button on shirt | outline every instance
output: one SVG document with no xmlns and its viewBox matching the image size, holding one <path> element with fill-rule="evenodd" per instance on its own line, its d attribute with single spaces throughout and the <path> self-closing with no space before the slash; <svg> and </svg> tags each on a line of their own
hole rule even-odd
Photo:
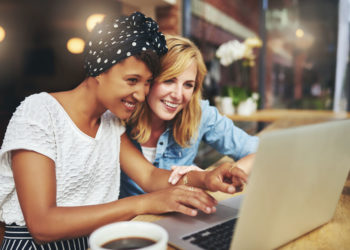
<svg viewBox="0 0 350 250">
<path fill-rule="evenodd" d="M 171 170 L 171 166 L 176 165 L 193 165 L 193 162 L 197 154 L 199 145 L 202 141 L 211 146 L 223 155 L 229 156 L 235 160 L 238 160 L 249 154 L 256 152 L 259 141 L 258 137 L 249 135 L 243 130 L 234 125 L 233 120 L 221 115 L 215 107 L 209 105 L 209 102 L 203 100 L 201 103 L 202 114 L 197 137 L 190 142 L 190 146 L 184 148 L 177 144 L 172 135 L 172 128 L 168 127 L 160 137 L 157 144 L 155 161 L 152 163 L 157 167 L 163 169 Z M 120 198 L 136 195 L 145 193 L 145 192 L 122 171 L 121 176 L 121 181 Z M 132 142 L 142 151 L 140 145 L 135 141 Z M 128 127 L 128 134 L 131 129 Z"/>
</svg>

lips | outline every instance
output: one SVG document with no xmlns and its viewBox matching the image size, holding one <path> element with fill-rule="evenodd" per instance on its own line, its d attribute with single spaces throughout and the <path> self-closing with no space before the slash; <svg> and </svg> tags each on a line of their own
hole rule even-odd
<svg viewBox="0 0 350 250">
<path fill-rule="evenodd" d="M 136 105 L 136 104 L 135 102 L 131 102 L 124 100 L 122 100 L 122 102 L 127 109 L 131 111 L 133 111 L 135 109 Z"/>
<path fill-rule="evenodd" d="M 162 100 L 163 103 L 168 107 L 174 109 L 175 109 L 181 104 L 170 102 L 171 101 Z"/>
</svg>

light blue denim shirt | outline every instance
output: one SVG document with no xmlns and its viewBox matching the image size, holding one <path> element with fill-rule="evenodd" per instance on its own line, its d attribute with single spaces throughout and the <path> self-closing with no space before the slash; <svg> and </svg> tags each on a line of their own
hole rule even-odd
<svg viewBox="0 0 350 250">
<path fill-rule="evenodd" d="M 256 152 L 259 141 L 258 137 L 249 135 L 241 129 L 235 126 L 231 119 L 221 115 L 215 107 L 209 105 L 209 101 L 202 101 L 201 106 L 202 112 L 198 135 L 195 140 L 191 141 L 191 146 L 184 148 L 177 144 L 173 137 L 171 128 L 167 128 L 160 137 L 157 143 L 156 154 L 155 160 L 153 164 L 158 168 L 170 170 L 172 165 L 193 165 L 193 162 L 197 154 L 200 143 L 202 141 L 211 146 L 222 154 L 237 160 L 249 154 Z M 144 193 L 145 192 L 122 171 L 121 176 L 120 198 Z M 133 142 L 142 152 L 140 145 L 134 141 Z"/>
</svg>

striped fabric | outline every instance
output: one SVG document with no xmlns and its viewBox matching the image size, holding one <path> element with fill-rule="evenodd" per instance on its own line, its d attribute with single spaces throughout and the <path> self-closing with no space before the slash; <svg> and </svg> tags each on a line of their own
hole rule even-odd
<svg viewBox="0 0 350 250">
<path fill-rule="evenodd" d="M 5 232 L 4 237 L 1 247 L 0 245 L 0 250 L 83 250 L 88 249 L 88 237 L 83 237 L 67 240 L 58 241 L 52 242 L 45 244 L 39 244 L 35 243 L 27 228 L 28 227 L 15 225 L 5 225 Z"/>
</svg>

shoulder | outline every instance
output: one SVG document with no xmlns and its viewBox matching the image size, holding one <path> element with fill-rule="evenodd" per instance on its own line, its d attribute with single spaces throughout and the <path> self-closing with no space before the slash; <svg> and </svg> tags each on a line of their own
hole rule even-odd
<svg viewBox="0 0 350 250">
<path fill-rule="evenodd" d="M 208 117 L 207 113 L 209 112 L 209 114 L 218 113 L 218 111 L 216 107 L 215 106 L 211 106 L 208 100 L 201 100 L 201 107 L 202 113 L 203 115 L 207 115 Z"/>
<path fill-rule="evenodd" d="M 219 118 L 222 117 L 215 106 L 211 106 L 208 100 L 201 100 L 201 109 L 202 113 L 201 120 L 201 124 L 205 124 L 209 125 L 213 123 Z"/>
<path fill-rule="evenodd" d="M 49 112 L 50 106 L 52 109 L 53 104 L 52 102 L 54 101 L 51 96 L 47 93 L 45 92 L 41 92 L 43 93 L 34 94 L 27 97 L 23 100 L 17 108 L 14 114 L 13 115 L 12 119 L 28 119 L 40 121 L 42 117 L 47 117 L 47 113 Z"/>
<path fill-rule="evenodd" d="M 48 93 L 41 93 L 29 96 L 22 101 L 11 118 L 7 127 L 2 146 L 1 152 L 5 152 L 20 148 L 35 151 L 54 159 L 55 159 L 55 151 L 54 153 L 55 143 L 54 130 L 55 126 L 53 122 L 61 121 L 60 116 L 52 120 L 52 115 L 47 106 L 52 106 L 55 104 L 50 102 L 55 101 Z"/>
</svg>

